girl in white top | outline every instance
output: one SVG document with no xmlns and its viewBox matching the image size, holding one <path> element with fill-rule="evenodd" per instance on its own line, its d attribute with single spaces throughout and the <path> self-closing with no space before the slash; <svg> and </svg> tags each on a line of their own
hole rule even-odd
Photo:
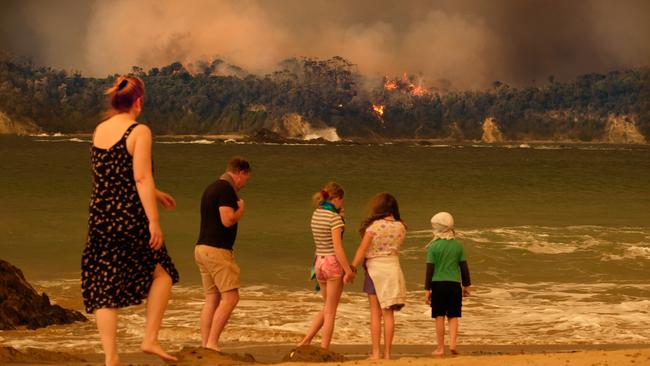
<svg viewBox="0 0 650 366">
<path fill-rule="evenodd" d="M 344 225 L 342 215 L 344 192 L 341 186 L 335 182 L 331 182 L 313 196 L 314 203 L 318 205 L 312 216 L 311 227 L 316 249 L 315 254 L 315 272 L 324 301 L 324 307 L 315 316 L 307 333 L 298 346 L 308 345 L 321 328 L 323 329 L 321 340 L 321 347 L 327 350 L 331 342 L 337 309 L 342 292 L 343 284 L 351 282 L 354 278 L 353 268 L 351 268 L 343 247 L 342 236 Z"/>
<path fill-rule="evenodd" d="M 370 329 L 371 331 L 372 349 L 371 359 L 379 359 L 381 327 L 382 318 L 384 325 L 384 359 L 390 359 L 391 349 L 394 332 L 394 311 L 399 311 L 405 304 L 406 289 L 404 276 L 400 266 L 399 259 L 400 248 L 406 234 L 406 228 L 401 220 L 397 200 L 390 193 L 379 193 L 370 200 L 368 217 L 362 222 L 360 232 L 362 239 L 352 263 L 354 267 L 365 260 L 366 273 L 364 283 L 364 290 L 368 295 L 371 313 Z"/>
</svg>

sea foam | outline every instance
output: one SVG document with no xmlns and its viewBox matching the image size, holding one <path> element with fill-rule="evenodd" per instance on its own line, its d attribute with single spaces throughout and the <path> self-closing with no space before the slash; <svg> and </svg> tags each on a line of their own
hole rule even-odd
<svg viewBox="0 0 650 366">
<path fill-rule="evenodd" d="M 592 284 L 541 282 L 534 283 L 506 282 L 490 286 L 475 283 L 471 296 L 464 299 L 461 340 L 466 344 L 571 344 L 650 343 L 650 283 L 596 283 Z M 322 307 L 322 296 L 308 289 L 291 288 L 269 285 L 244 286 L 240 291 L 241 299 L 222 337 L 226 346 L 244 342 L 256 342 L 294 344 L 299 341 L 308 328 L 312 318 Z M 3 344 L 20 348 L 31 347 L 79 352 L 101 352 L 101 345 L 94 323 L 94 317 L 90 315 L 90 322 L 45 328 L 34 331 L 21 330 L 0 332 L 0 340 Z M 200 345 L 198 319 L 204 299 L 201 286 L 177 286 L 173 290 L 160 336 L 163 346 L 175 352 L 185 345 Z M 333 342 L 341 344 L 370 344 L 368 298 L 363 292 L 345 290 L 341 299 Z M 432 344 L 434 323 L 430 316 L 430 308 L 424 304 L 424 290 L 408 291 L 405 308 L 396 314 L 395 344 Z M 145 318 L 144 305 L 121 309 L 118 335 L 122 352 L 136 352 L 142 339 Z M 59 296 L 49 280 L 48 287 L 51 297 Z M 637 295 L 621 296 L 620 289 Z"/>
</svg>

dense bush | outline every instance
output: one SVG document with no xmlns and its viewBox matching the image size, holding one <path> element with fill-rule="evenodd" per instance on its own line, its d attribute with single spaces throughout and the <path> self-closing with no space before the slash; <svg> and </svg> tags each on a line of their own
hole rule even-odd
<svg viewBox="0 0 650 366">
<path fill-rule="evenodd" d="M 392 138 L 432 138 L 481 139 L 483 119 L 493 116 L 507 139 L 551 139 L 561 136 L 587 141 L 602 137 L 608 115 L 628 115 L 635 119 L 641 132 L 650 139 L 650 67 L 581 76 L 570 82 L 557 82 L 552 78 L 543 86 L 515 88 L 497 81 L 489 90 L 477 91 L 414 92 L 413 78 L 392 79 L 394 88 L 385 88 L 386 78 L 370 91 L 361 87 L 368 84 L 350 62 L 339 56 L 326 60 L 294 58 L 283 61 L 275 72 L 263 76 L 249 75 L 239 68 L 219 60 L 191 65 L 191 71 L 179 62 L 145 72 L 141 67 L 133 67 L 132 73 L 144 79 L 147 90 L 142 120 L 149 122 L 158 134 L 195 134 L 229 132 L 248 132 L 271 127 L 289 113 L 298 113 L 313 124 L 336 127 L 341 136 L 374 136 Z M 79 73 L 34 66 L 32 61 L 0 52 L 0 110 L 13 118 L 33 121 L 47 132 L 90 132 L 101 117 L 106 105 L 103 92 L 113 81 L 116 75 L 101 79 L 84 77 Z M 373 111 L 373 104 L 385 105 L 381 116 Z M 229 76 L 215 75 L 216 70 L 223 70 L 225 65 Z"/>
</svg>

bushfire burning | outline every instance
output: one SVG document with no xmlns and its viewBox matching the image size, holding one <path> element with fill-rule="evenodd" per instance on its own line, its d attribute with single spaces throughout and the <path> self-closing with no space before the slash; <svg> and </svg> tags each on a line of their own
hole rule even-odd
<svg viewBox="0 0 650 366">
<path fill-rule="evenodd" d="M 385 80 L 384 85 L 384 89 L 387 90 L 396 90 L 398 87 L 398 85 L 396 81 L 392 80 L 390 80 L 386 77 L 383 79 Z"/>
<path fill-rule="evenodd" d="M 389 95 L 380 91 L 376 96 L 377 105 L 373 103 L 372 108 L 375 113 L 379 118 L 383 118 L 385 106 L 382 102 L 391 99 L 390 95 L 393 93 L 398 93 L 413 97 L 423 97 L 431 93 L 422 85 L 421 77 L 416 83 L 414 82 L 415 76 L 410 76 L 405 72 L 401 78 L 396 77 L 392 78 L 385 76 L 383 79 L 383 91 L 390 92 Z"/>
<path fill-rule="evenodd" d="M 416 85 L 418 86 L 412 86 L 412 88 L 410 90 L 411 95 L 418 96 L 423 96 L 427 94 L 428 92 L 425 88 L 420 85 Z"/>
<path fill-rule="evenodd" d="M 429 93 L 427 89 L 421 85 L 421 80 L 418 81 L 417 84 L 412 81 L 413 77 L 409 77 L 407 73 L 405 72 L 400 80 L 398 77 L 390 78 L 387 76 L 384 77 L 383 89 L 389 91 L 397 91 L 414 96 L 423 96 Z"/>
<path fill-rule="evenodd" d="M 373 107 L 374 112 L 380 117 L 382 117 L 384 113 L 384 105 L 381 105 L 373 104 L 372 109 Z"/>
</svg>

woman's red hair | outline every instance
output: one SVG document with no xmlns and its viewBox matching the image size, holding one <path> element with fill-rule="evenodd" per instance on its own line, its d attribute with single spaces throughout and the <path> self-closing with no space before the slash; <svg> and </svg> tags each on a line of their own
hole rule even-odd
<svg viewBox="0 0 650 366">
<path fill-rule="evenodd" d="M 143 98 L 145 89 L 144 82 L 140 78 L 133 76 L 119 76 L 112 87 L 108 88 L 104 93 L 108 96 L 111 109 L 108 114 L 111 115 L 122 113 L 129 112 L 138 98 Z"/>
</svg>

